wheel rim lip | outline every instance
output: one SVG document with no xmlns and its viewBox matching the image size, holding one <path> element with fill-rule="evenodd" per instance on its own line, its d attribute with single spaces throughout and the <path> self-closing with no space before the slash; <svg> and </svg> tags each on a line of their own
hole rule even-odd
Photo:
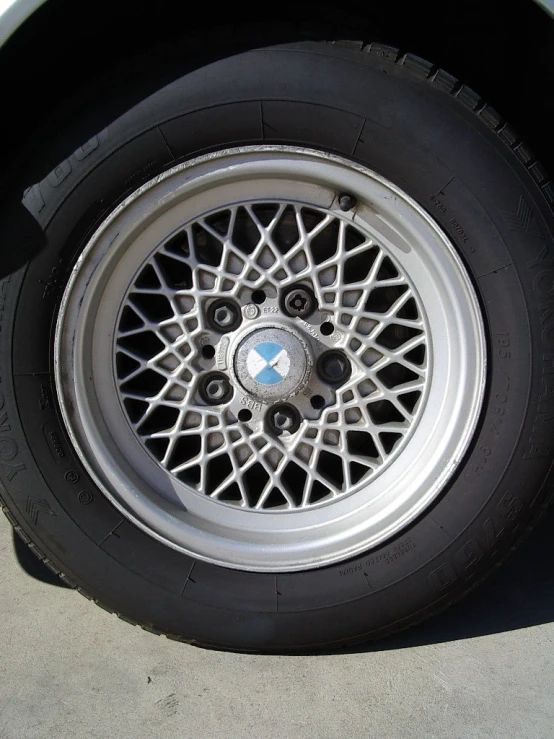
<svg viewBox="0 0 554 739">
<path fill-rule="evenodd" d="M 66 427 L 82 462 L 103 492 L 122 513 L 150 535 L 168 545 L 202 560 L 232 568 L 274 572 L 302 570 L 343 561 L 381 543 L 403 529 L 421 513 L 441 491 L 457 467 L 471 440 L 481 408 L 484 393 L 486 364 L 485 342 L 477 298 L 461 260 L 448 239 L 426 212 L 396 186 L 362 166 L 338 157 L 298 147 L 270 146 L 266 147 L 242 147 L 212 154 L 178 165 L 141 187 L 115 209 L 94 234 L 77 261 L 63 297 L 56 328 L 55 349 L 55 373 L 59 401 Z M 475 342 L 472 368 L 465 368 L 466 376 L 473 370 L 474 378 L 470 408 L 453 453 L 439 460 L 432 485 L 392 517 L 386 504 L 374 521 L 378 529 L 370 532 L 360 512 L 367 511 L 369 503 L 359 504 L 356 510 L 336 510 L 337 531 L 323 531 L 324 526 L 303 510 L 284 511 L 281 515 L 298 517 L 294 532 L 298 540 L 293 547 L 290 543 L 290 531 L 272 531 L 274 552 L 268 552 L 267 531 L 253 523 L 234 529 L 236 522 L 232 515 L 224 527 L 206 519 L 201 505 L 189 504 L 185 517 L 175 517 L 173 510 L 160 499 L 154 522 L 139 493 L 141 482 L 129 474 L 125 488 L 119 487 L 111 469 L 99 469 L 93 460 L 106 455 L 100 439 L 84 439 L 78 416 L 72 409 L 91 411 L 89 400 L 78 396 L 77 385 L 85 379 L 77 359 L 82 356 L 82 343 L 68 327 L 68 315 L 75 319 L 74 292 L 83 276 L 83 266 L 92 274 L 101 267 L 103 255 L 95 252 L 95 245 L 113 234 L 115 224 L 146 194 L 175 178 L 180 181 L 180 188 L 167 188 L 158 201 L 165 206 L 198 180 L 186 175 L 205 166 L 212 181 L 214 172 L 221 174 L 221 167 L 210 168 L 214 163 L 233 168 L 242 157 L 266 158 L 273 166 L 284 159 L 334 168 L 334 174 L 342 172 L 342 183 L 355 179 L 373 183 L 398 199 L 399 204 L 408 205 L 436 238 L 461 281 L 458 287 L 466 298 L 466 304 L 457 308 L 468 313 Z M 268 516 L 251 510 L 241 510 L 240 515 Z M 337 525 L 348 520 L 348 537 Z M 78 381 L 70 384 L 71 392 L 67 393 L 67 377 Z M 314 532 L 320 537 L 314 547 Z M 200 520 L 203 528 L 194 528 Z M 263 202 L 272 198 L 259 198 Z M 432 330 L 428 338 L 433 341 Z"/>
</svg>

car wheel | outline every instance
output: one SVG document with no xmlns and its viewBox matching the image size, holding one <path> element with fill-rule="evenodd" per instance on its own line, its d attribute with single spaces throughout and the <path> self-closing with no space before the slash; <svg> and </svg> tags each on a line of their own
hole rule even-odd
<svg viewBox="0 0 554 739">
<path fill-rule="evenodd" d="M 26 267 L 3 282 L 4 318 L 0 361 L 3 399 L 0 459 L 7 511 L 19 531 L 67 581 L 124 619 L 189 642 L 232 649 L 297 650 L 359 642 L 413 623 L 458 599 L 503 560 L 544 508 L 552 451 L 554 400 L 552 189 L 545 175 L 507 124 L 470 90 L 422 60 L 374 44 L 367 47 L 306 43 L 241 53 L 190 72 L 146 98 L 81 147 L 24 197 L 44 231 L 47 245 Z"/>
</svg>

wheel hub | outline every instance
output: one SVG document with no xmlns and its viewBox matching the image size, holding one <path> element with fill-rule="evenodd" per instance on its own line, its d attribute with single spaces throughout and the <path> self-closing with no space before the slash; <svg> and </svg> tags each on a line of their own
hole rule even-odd
<svg viewBox="0 0 554 739">
<path fill-rule="evenodd" d="M 271 326 L 254 330 L 240 341 L 234 355 L 233 367 L 239 383 L 249 395 L 263 402 L 283 401 L 299 393 L 307 383 L 312 365 L 310 349 L 299 333 L 287 328 Z"/>
</svg>

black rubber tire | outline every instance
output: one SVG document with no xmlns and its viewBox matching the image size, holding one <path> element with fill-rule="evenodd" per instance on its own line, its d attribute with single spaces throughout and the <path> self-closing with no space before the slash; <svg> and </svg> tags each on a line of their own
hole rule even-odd
<svg viewBox="0 0 554 739">
<path fill-rule="evenodd" d="M 290 651 L 345 645 L 374 638 L 413 623 L 455 601 L 501 562 L 537 519 L 547 499 L 547 482 L 554 455 L 554 308 L 553 187 L 521 141 L 494 110 L 450 76 L 419 59 L 375 44 L 370 46 L 309 43 L 242 53 L 189 73 L 150 96 L 82 146 L 25 195 L 25 203 L 45 232 L 47 244 L 29 264 L 1 283 L 0 414 L 0 467 L 6 511 L 22 537 L 67 580 L 107 609 L 145 628 L 198 644 L 241 650 Z M 484 412 L 470 449 L 455 476 L 429 511 L 394 540 L 350 561 L 322 569 L 278 575 L 233 571 L 196 561 L 157 542 L 131 524 L 98 491 L 79 462 L 60 420 L 52 372 L 52 337 L 58 305 L 71 268 L 92 229 L 124 195 L 177 161 L 198 153 L 244 143 L 292 143 L 332 151 L 360 162 L 402 187 L 429 212 L 452 239 L 472 275 L 486 321 L 488 341 L 488 379 Z"/>
</svg>

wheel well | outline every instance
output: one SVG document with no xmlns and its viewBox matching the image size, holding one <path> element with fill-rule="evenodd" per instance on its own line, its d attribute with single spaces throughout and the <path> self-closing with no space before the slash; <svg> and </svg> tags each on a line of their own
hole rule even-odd
<svg viewBox="0 0 554 739">
<path fill-rule="evenodd" d="M 141 72 L 141 86 L 133 84 L 133 60 L 156 51 L 158 60 L 147 74 L 152 90 L 194 65 L 255 46 L 305 39 L 344 39 L 387 43 L 423 57 L 447 70 L 486 98 L 525 137 L 550 171 L 554 171 L 554 157 L 548 136 L 552 121 L 554 64 L 554 21 L 530 0 L 516 0 L 508 5 L 500 0 L 457 0 L 447 3 L 431 0 L 423 6 L 412 2 L 399 9 L 398 4 L 354 0 L 341 9 L 326 0 L 318 4 L 316 18 L 313 4 L 304 0 L 284 0 L 280 6 L 281 23 L 275 23 L 274 9 L 257 8 L 254 17 L 245 5 L 218 12 L 217 18 L 198 13 L 191 17 L 190 6 L 163 0 L 148 5 L 147 13 L 133 0 L 97 0 L 86 8 L 69 0 L 48 0 L 13 36 L 0 52 L 4 109 L 4 170 L 12 174 L 4 179 L 13 187 L 24 162 L 25 179 L 17 184 L 23 188 L 46 175 L 45 171 L 34 171 L 26 143 L 48 140 L 49 158 L 40 157 L 51 168 L 83 142 L 65 135 L 62 140 L 50 143 L 68 115 L 83 122 L 76 136 L 90 136 L 135 102 L 135 88 L 144 94 L 145 80 Z M 113 89 L 113 69 L 123 68 L 123 82 Z"/>
</svg>

